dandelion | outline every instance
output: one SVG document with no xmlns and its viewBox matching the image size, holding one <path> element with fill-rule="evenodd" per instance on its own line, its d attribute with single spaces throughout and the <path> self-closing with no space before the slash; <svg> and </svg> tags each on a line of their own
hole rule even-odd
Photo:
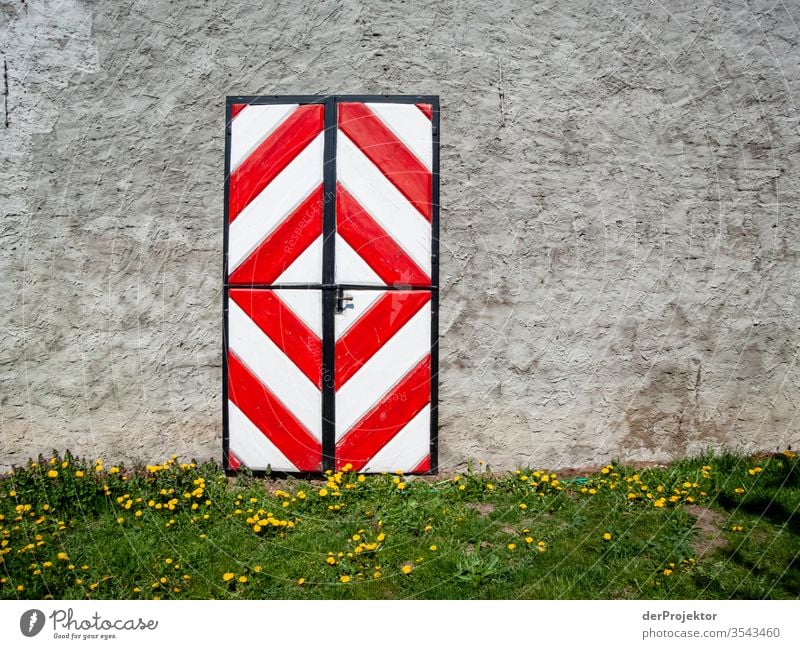
<svg viewBox="0 0 800 649">
<path fill-rule="evenodd" d="M 349 583 L 351 578 L 347 575 L 343 575 L 340 577 L 340 581 L 343 583 Z"/>
<path fill-rule="evenodd" d="M 378 571 L 377 571 L 373 573 L 373 577 L 374 579 L 378 579 L 382 576 L 380 572 Z"/>
<path fill-rule="evenodd" d="M 491 483 L 487 483 L 486 485 L 486 489 L 490 491 L 493 491 L 494 489 L 494 485 Z"/>
<path fill-rule="evenodd" d="M 396 486 L 397 489 L 400 490 L 404 490 L 406 486 L 404 482 L 399 482 Z"/>
<path fill-rule="evenodd" d="M 74 477 L 80 478 L 84 477 L 85 473 L 81 470 L 77 470 L 74 475 L 76 476 Z"/>
<path fill-rule="evenodd" d="M 58 471 L 54 470 L 49 470 L 47 474 L 48 477 L 51 478 L 57 478 L 59 474 L 58 475 Z"/>
<path fill-rule="evenodd" d="M 243 584 L 248 582 L 248 578 L 245 576 L 243 575 L 238 578 L 238 581 Z"/>
<path fill-rule="evenodd" d="M 124 523 L 125 520 L 124 517 L 118 517 L 116 520 L 117 523 L 120 524 Z"/>
<path fill-rule="evenodd" d="M 359 541 L 361 538 L 360 534 L 355 534 L 351 537 L 353 541 Z"/>
<path fill-rule="evenodd" d="M 519 506 L 519 508 L 523 510 L 527 509 L 527 505 L 524 503 L 520 503 Z"/>
<path fill-rule="evenodd" d="M 297 584 L 302 586 L 305 582 L 306 581 L 305 578 L 300 578 L 297 580 Z"/>
<path fill-rule="evenodd" d="M 326 562 L 330 565 L 335 565 L 336 563 L 336 559 L 332 556 L 328 556 L 326 560 Z"/>
<path fill-rule="evenodd" d="M 429 532 L 434 528 L 430 525 L 426 525 L 424 528 L 424 532 Z"/>
<path fill-rule="evenodd" d="M 402 566 L 401 570 L 403 574 L 407 575 L 411 573 L 413 569 L 411 565 L 406 564 Z"/>
<path fill-rule="evenodd" d="M 517 547 L 515 543 L 509 543 L 507 546 L 508 550 L 510 551 L 514 551 L 516 548 Z"/>
<path fill-rule="evenodd" d="M 231 572 L 225 572 L 222 577 L 223 581 L 228 582 L 232 580 L 235 576 L 235 574 Z"/>
<path fill-rule="evenodd" d="M 435 552 L 438 550 L 438 546 L 434 545 L 431 545 L 429 548 L 430 551 Z"/>
<path fill-rule="evenodd" d="M 376 539 L 378 542 L 382 542 L 385 540 L 386 536 L 386 534 L 384 533 L 380 533 L 376 538 Z"/>
<path fill-rule="evenodd" d="M 663 571 L 664 576 L 669 576 L 672 574 L 673 570 L 668 568 L 665 568 Z"/>
<path fill-rule="evenodd" d="M 606 532 L 605 534 L 604 532 L 603 539 L 606 541 L 610 541 L 612 538 L 612 534 L 608 532 Z"/>
<path fill-rule="evenodd" d="M 323 488 L 318 491 L 319 496 L 324 497 L 328 495 L 328 490 L 324 488 Z"/>
<path fill-rule="evenodd" d="M 744 488 L 738 487 L 734 490 L 736 494 L 741 494 L 745 492 Z"/>
<path fill-rule="evenodd" d="M 263 566 L 257 565 L 253 567 L 254 572 L 258 573 L 262 572 L 263 568 L 261 567 Z"/>
<path fill-rule="evenodd" d="M 532 537 L 529 536 L 525 538 L 525 542 L 528 544 L 532 544 L 534 540 Z"/>
</svg>

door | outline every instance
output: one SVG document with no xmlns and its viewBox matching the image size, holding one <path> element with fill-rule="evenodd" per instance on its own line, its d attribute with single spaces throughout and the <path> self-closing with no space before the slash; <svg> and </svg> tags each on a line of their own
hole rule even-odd
<svg viewBox="0 0 800 649">
<path fill-rule="evenodd" d="M 354 471 L 424 473 L 436 470 L 437 326 L 438 292 L 438 98 L 432 97 L 237 97 L 228 99 L 226 162 L 225 273 L 224 277 L 223 434 L 225 468 L 298 473 L 350 467 Z"/>
</svg>

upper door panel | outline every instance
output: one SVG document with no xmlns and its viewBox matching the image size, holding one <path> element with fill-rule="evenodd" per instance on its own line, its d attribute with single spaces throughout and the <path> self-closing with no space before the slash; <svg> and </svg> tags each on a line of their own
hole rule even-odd
<svg viewBox="0 0 800 649">
<path fill-rule="evenodd" d="M 337 106 L 336 184 L 337 188 L 336 219 L 336 283 L 375 286 L 422 287 L 431 285 L 432 216 L 432 176 L 433 154 L 432 108 L 430 104 L 340 102 Z"/>
<path fill-rule="evenodd" d="M 229 156 L 228 237 L 227 271 L 229 284 L 305 284 L 322 282 L 324 108 L 323 104 L 232 104 Z"/>
</svg>

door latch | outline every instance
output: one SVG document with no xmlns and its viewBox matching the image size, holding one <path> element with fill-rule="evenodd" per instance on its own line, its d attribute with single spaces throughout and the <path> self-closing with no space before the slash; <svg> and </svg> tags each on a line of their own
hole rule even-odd
<svg viewBox="0 0 800 649">
<path fill-rule="evenodd" d="M 336 313 L 339 314 L 343 313 L 346 307 L 345 302 L 353 302 L 353 295 L 345 295 L 342 288 L 338 288 L 336 296 Z"/>
</svg>

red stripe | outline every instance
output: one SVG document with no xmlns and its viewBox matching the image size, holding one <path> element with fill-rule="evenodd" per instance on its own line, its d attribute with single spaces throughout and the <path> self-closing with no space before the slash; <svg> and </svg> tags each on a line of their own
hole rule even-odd
<svg viewBox="0 0 800 649">
<path fill-rule="evenodd" d="M 339 126 L 342 130 L 421 213 L 429 222 L 431 221 L 432 179 L 430 172 L 383 123 L 378 117 L 362 103 L 340 103 L 339 108 Z"/>
<path fill-rule="evenodd" d="M 417 108 L 423 112 L 429 120 L 432 120 L 432 105 L 428 104 L 415 104 Z"/>
<path fill-rule="evenodd" d="M 414 468 L 407 473 L 413 474 L 426 473 L 430 471 L 430 455 L 428 455 Z"/>
<path fill-rule="evenodd" d="M 247 259 L 234 270 L 230 277 L 230 283 L 256 283 L 271 284 L 293 263 L 322 232 L 323 188 L 321 184 L 320 187 L 309 195 L 294 212 L 260 243 Z"/>
<path fill-rule="evenodd" d="M 248 105 L 246 104 L 233 104 L 231 108 L 231 117 L 234 118 Z"/>
<path fill-rule="evenodd" d="M 430 291 L 387 291 L 354 323 L 335 344 L 335 390 L 339 389 L 385 344 L 430 300 Z"/>
<path fill-rule="evenodd" d="M 345 240 L 386 284 L 415 286 L 428 284 L 430 279 L 396 242 L 361 206 L 356 200 L 342 185 L 337 183 L 337 231 Z"/>
<path fill-rule="evenodd" d="M 287 306 L 279 298 L 272 290 L 256 290 L 232 289 L 229 296 L 255 323 L 297 366 L 319 389 L 321 385 L 322 342 L 313 331 Z"/>
<path fill-rule="evenodd" d="M 301 471 L 319 471 L 321 462 L 321 445 L 269 390 L 256 378 L 250 372 L 232 351 L 228 352 L 228 397 L 271 442 Z"/>
<path fill-rule="evenodd" d="M 302 106 L 293 111 L 291 115 L 280 124 L 230 176 L 230 187 L 229 220 L 233 221 L 238 215 L 316 136 L 324 127 L 323 105 L 316 104 Z"/>
<path fill-rule="evenodd" d="M 377 452 L 387 444 L 401 429 L 430 402 L 430 356 L 427 356 L 414 368 L 369 412 L 338 442 L 336 452 L 336 465 L 338 469 L 348 463 L 352 463 L 354 472 L 361 470 Z"/>
<path fill-rule="evenodd" d="M 241 466 L 241 462 L 237 456 L 233 452 L 229 451 L 228 454 L 228 460 L 229 468 L 234 470 L 238 470 Z"/>
</svg>

